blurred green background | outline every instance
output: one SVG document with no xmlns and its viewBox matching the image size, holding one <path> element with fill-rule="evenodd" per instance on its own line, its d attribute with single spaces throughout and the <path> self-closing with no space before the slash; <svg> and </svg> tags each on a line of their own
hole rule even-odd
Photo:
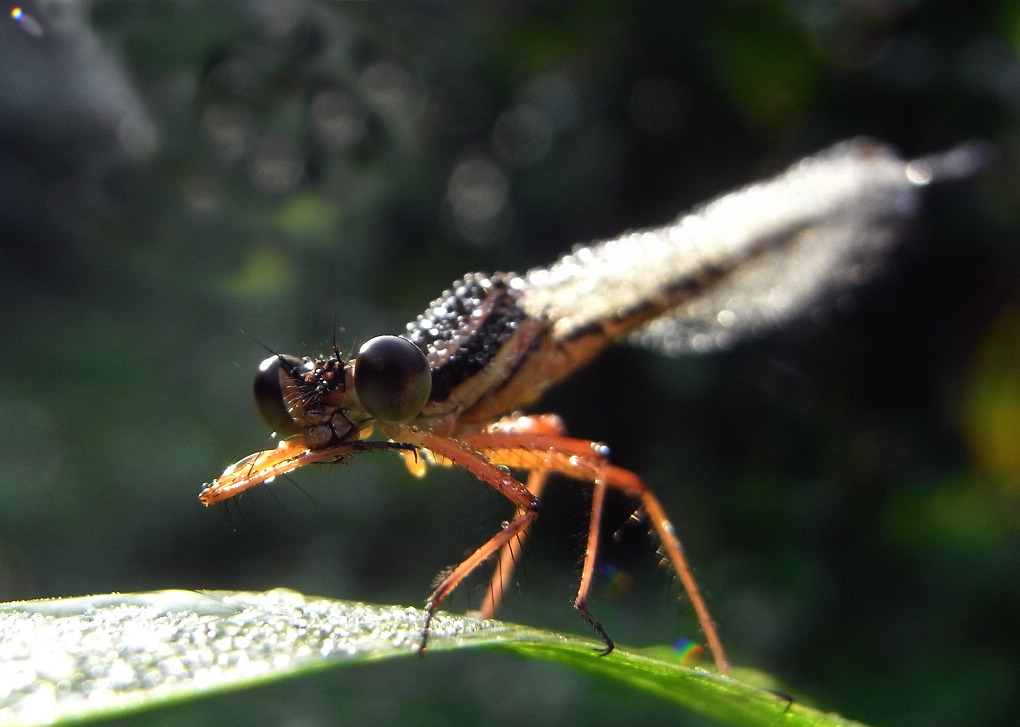
<svg viewBox="0 0 1020 727">
<path fill-rule="evenodd" d="M 249 398 L 251 376 L 266 349 L 310 355 L 401 328 L 465 271 L 517 270 L 548 263 L 572 244 L 664 222 L 694 203 L 774 171 L 841 138 L 869 133 L 917 156 L 978 136 L 999 147 L 999 164 L 980 181 L 930 190 L 920 219 L 878 279 L 843 299 L 823 321 L 808 320 L 727 353 L 676 360 L 621 346 L 553 392 L 540 409 L 563 414 L 573 434 L 608 442 L 615 462 L 644 476 L 674 516 L 735 663 L 774 673 L 826 709 L 878 725 L 1011 725 L 1020 707 L 1020 246 L 1016 229 L 1020 209 L 1020 6 L 1015 2 L 666 1 L 661 2 L 381 3 L 249 2 L 24 2 L 21 20 L 0 14 L 0 464 L 0 600 L 167 588 L 298 589 L 309 594 L 420 605 L 435 574 L 486 538 L 508 513 L 504 502 L 463 472 L 434 471 L 418 482 L 385 453 L 297 474 L 218 510 L 201 507 L 197 490 L 234 460 L 272 443 Z M 345 670 L 124 720 L 125 724 L 450 724 L 611 724 L 679 718 L 667 704 L 552 667 L 488 654 L 456 654 Z M 646 647 L 699 632 L 640 526 L 607 541 L 593 609 L 620 644 Z M 584 490 L 562 483 L 552 489 L 501 617 L 538 626 L 586 633 L 571 606 L 585 524 Z M 448 606 L 463 611 L 480 603 L 482 582 L 455 593 Z M 627 520 L 630 503 L 613 501 L 607 530 Z"/>
</svg>

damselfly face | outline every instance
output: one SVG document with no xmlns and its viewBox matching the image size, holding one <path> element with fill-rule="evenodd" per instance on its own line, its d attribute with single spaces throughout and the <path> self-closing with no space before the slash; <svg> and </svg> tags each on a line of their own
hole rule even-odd
<svg viewBox="0 0 1020 727">
<path fill-rule="evenodd" d="M 300 435 L 302 444 L 310 450 L 318 450 L 362 439 L 371 433 L 373 423 L 402 424 L 416 417 L 428 401 L 433 379 L 423 352 L 408 340 L 393 336 L 379 336 L 363 345 L 355 359 L 345 361 L 334 347 L 334 356 L 323 359 L 299 358 L 277 353 L 261 362 L 253 387 L 256 404 L 264 420 L 281 436 Z"/>
</svg>

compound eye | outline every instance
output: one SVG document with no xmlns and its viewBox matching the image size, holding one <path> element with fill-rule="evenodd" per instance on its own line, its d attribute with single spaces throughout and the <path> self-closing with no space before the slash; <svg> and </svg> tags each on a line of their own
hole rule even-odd
<svg viewBox="0 0 1020 727">
<path fill-rule="evenodd" d="M 368 341 L 361 348 L 356 359 L 354 371 L 354 381 L 358 397 L 365 410 L 373 417 L 383 423 L 402 424 L 418 415 L 427 402 L 431 389 L 431 372 L 424 354 L 419 348 L 406 339 L 394 336 L 379 336 Z"/>
<path fill-rule="evenodd" d="M 255 401 L 260 414 L 263 418 L 277 434 L 288 435 L 300 433 L 303 428 L 292 416 L 285 400 L 284 385 L 288 379 L 293 379 L 293 372 L 304 367 L 304 362 L 296 357 L 288 355 L 273 355 L 262 362 L 256 375 L 253 390 Z"/>
</svg>

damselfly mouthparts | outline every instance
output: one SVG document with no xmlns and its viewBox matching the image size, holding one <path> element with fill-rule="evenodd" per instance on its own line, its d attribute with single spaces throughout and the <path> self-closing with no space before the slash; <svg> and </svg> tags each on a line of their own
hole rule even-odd
<svg viewBox="0 0 1020 727">
<path fill-rule="evenodd" d="M 981 159 L 976 149 L 965 147 L 934 157 L 905 162 L 881 144 L 859 138 L 805 159 L 778 176 L 715 199 L 669 225 L 574 249 L 553 265 L 523 273 L 469 274 L 440 296 L 401 336 L 381 336 L 368 341 L 354 358 L 343 358 L 337 350 L 322 360 L 277 354 L 262 362 L 254 387 L 260 413 L 283 439 L 276 449 L 258 452 L 233 465 L 200 492 L 200 501 L 209 505 L 310 463 L 336 461 L 369 449 L 393 449 L 403 454 L 410 469 L 420 475 L 428 463 L 461 467 L 500 492 L 516 506 L 515 516 L 460 564 L 444 573 L 428 599 L 419 648 L 424 651 L 434 611 L 468 574 L 498 554 L 500 558 L 481 615 L 492 616 L 513 565 L 511 547 L 523 537 L 538 514 L 540 495 L 550 472 L 588 483 L 593 491 L 586 550 L 575 607 L 602 638 L 608 655 L 614 642 L 588 608 L 603 502 L 608 487 L 638 498 L 693 606 L 720 673 L 729 672 L 723 648 L 674 528 L 659 501 L 636 474 L 609 464 L 606 446 L 567 436 L 557 416 L 517 413 L 622 336 L 675 354 L 716 349 L 775 325 L 825 300 L 831 292 L 863 279 L 916 206 L 919 188 L 934 180 L 969 175 Z M 376 430 L 385 440 L 366 440 Z M 511 472 L 527 473 L 524 482 Z"/>
</svg>

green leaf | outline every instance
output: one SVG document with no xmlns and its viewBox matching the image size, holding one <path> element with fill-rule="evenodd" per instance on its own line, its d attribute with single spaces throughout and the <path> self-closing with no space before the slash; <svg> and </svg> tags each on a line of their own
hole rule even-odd
<svg viewBox="0 0 1020 727">
<path fill-rule="evenodd" d="M 45 725 L 117 715 L 282 679 L 344 663 L 358 663 L 413 655 L 420 638 L 424 613 L 419 609 L 326 600 L 280 589 L 264 593 L 168 591 L 21 602 L 0 605 L 0 725 Z M 779 717 L 788 725 L 851 725 L 848 721 L 816 711 L 769 690 L 704 670 L 685 667 L 666 659 L 616 649 L 609 657 L 599 657 L 595 642 L 514 625 L 438 613 L 430 630 L 429 652 L 482 646 L 560 663 L 607 678 L 618 680 L 722 721 L 738 725 L 774 724 Z"/>
</svg>

